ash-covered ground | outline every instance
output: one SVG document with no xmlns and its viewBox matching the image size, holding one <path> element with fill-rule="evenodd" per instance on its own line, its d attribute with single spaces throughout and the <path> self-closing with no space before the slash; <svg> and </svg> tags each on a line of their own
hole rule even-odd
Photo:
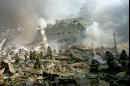
<svg viewBox="0 0 130 86">
<path fill-rule="evenodd" d="M 0 85 L 3 86 L 128 86 L 129 82 L 129 70 L 128 65 L 129 67 L 129 60 L 128 62 L 129 57 L 124 49 L 118 56 L 119 57 L 112 55 L 114 54 L 110 51 L 106 51 L 105 49 L 100 49 L 100 53 L 98 48 L 94 50 L 92 49 L 85 49 L 82 47 L 78 45 L 74 45 L 65 49 L 61 49 L 57 53 L 56 50 L 52 51 L 50 47 L 48 47 L 46 52 L 44 51 L 28 51 L 24 49 L 20 49 L 17 51 L 13 51 L 9 50 L 7 51 L 1 50 L 0 55 Z"/>
</svg>

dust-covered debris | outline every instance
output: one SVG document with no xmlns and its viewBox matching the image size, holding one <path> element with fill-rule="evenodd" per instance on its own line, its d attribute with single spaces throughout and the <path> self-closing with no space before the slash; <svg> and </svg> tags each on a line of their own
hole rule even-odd
<svg viewBox="0 0 130 86">
<path fill-rule="evenodd" d="M 48 48 L 46 53 L 41 51 L 27 51 L 23 49 L 21 49 L 16 53 L 11 53 L 4 51 L 6 53 L 1 54 L 0 67 L 0 84 L 3 86 L 3 85 L 8 86 L 19 86 L 20 84 L 26 86 L 39 86 L 37 85 L 53 86 L 57 85 L 58 86 L 85 86 L 87 85 L 90 86 L 98 84 L 101 84 L 105 86 L 111 86 L 110 84 L 116 84 L 128 83 L 129 77 L 128 75 L 129 71 L 128 67 L 129 63 L 125 60 L 128 58 L 126 57 L 122 58 L 126 58 L 126 59 L 121 59 L 124 54 L 124 56 L 126 56 L 124 52 L 121 54 L 121 58 L 119 59 L 119 63 L 115 62 L 114 58 L 112 54 L 112 53 L 107 51 L 104 55 L 106 59 L 101 55 L 97 53 L 95 55 L 93 50 L 85 49 L 81 47 L 75 45 L 59 51 L 59 53 L 55 53 L 50 49 L 52 48 Z M 11 54 L 9 58 L 5 58 L 6 54 Z M 123 61 L 127 65 L 122 64 Z M 120 70 L 116 70 L 116 68 L 120 68 Z M 23 58 L 25 59 L 21 59 L 21 55 Z M 77 54 L 77 53 L 81 53 L 82 54 Z M 84 58 L 81 57 L 85 56 L 84 57 Z"/>
</svg>

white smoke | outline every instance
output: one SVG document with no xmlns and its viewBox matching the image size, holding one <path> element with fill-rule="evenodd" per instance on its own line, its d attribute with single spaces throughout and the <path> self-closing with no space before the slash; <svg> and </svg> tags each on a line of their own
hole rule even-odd
<svg viewBox="0 0 130 86">
<path fill-rule="evenodd" d="M 111 47 L 114 46 L 113 33 L 114 31 L 116 34 L 116 38 L 117 44 L 119 44 L 124 41 L 127 42 L 128 42 L 128 35 L 127 37 L 129 31 L 128 26 L 128 17 L 129 19 L 128 10 L 129 9 L 128 7 L 129 5 L 128 4 L 129 0 L 95 0 L 89 1 L 91 0 L 86 0 L 86 5 L 91 2 L 92 3 L 88 5 L 90 6 L 86 6 L 86 10 L 87 9 L 89 10 L 83 11 L 85 15 L 86 12 L 86 16 L 82 16 L 87 20 L 88 18 L 92 21 L 89 21 L 93 24 L 90 24 L 86 30 L 87 36 L 85 41 L 86 45 L 87 43 L 91 44 L 93 42 L 95 46 L 99 46 L 104 45 L 102 46 L 107 46 Z"/>
<path fill-rule="evenodd" d="M 12 28 L 19 25 L 20 24 L 24 29 L 20 35 L 14 39 L 15 44 L 22 45 L 27 44 L 31 42 L 32 42 L 35 37 L 37 29 L 39 25 L 43 28 L 49 23 L 54 23 L 56 19 L 61 19 L 71 15 L 77 15 L 81 7 L 85 0 L 80 0 L 82 1 L 76 0 L 21 0 L 23 1 L 19 0 L 0 0 L 0 24 L 4 24 L 3 23 L 8 25 L 9 22 L 9 24 L 13 24 L 12 27 Z"/>
<path fill-rule="evenodd" d="M 47 25 L 47 23 L 45 19 L 43 18 L 39 18 L 39 21 L 38 19 L 40 27 L 44 29 Z"/>
<path fill-rule="evenodd" d="M 86 28 L 86 37 L 84 41 L 83 42 L 88 45 L 90 46 L 92 42 L 94 45 L 94 47 L 101 47 L 102 46 L 106 47 L 110 46 L 108 47 L 113 47 L 114 45 L 113 30 L 105 30 L 100 27 L 99 23 L 95 22 L 94 22 Z M 118 41 L 118 42 L 122 39 L 118 37 L 116 41 Z"/>
<path fill-rule="evenodd" d="M 49 23 L 54 23 L 56 19 L 61 19 L 72 15 L 77 16 L 80 10 L 80 9 L 85 2 L 85 1 L 88 2 L 91 0 L 0 0 L 0 23 L 2 22 L 6 22 L 8 25 L 7 21 L 10 21 L 10 23 L 15 23 L 15 25 L 20 24 L 24 29 L 24 31 L 20 34 L 21 35 L 14 40 L 15 44 L 21 44 L 19 45 L 30 43 L 28 42 L 32 42 L 32 41 L 35 36 L 37 28 L 40 25 L 43 29 Z M 127 29 L 128 15 L 127 16 L 128 8 L 129 3 L 128 5 L 129 0 L 93 0 L 91 4 L 89 4 L 90 8 L 91 8 L 89 11 L 91 15 L 91 19 L 94 23 L 87 28 L 87 36 L 89 37 L 91 37 L 86 39 L 86 43 L 88 41 L 94 41 L 98 44 L 95 45 L 101 45 L 101 44 L 105 45 L 112 44 L 113 37 L 112 36 L 113 32 L 120 33 L 118 32 L 123 32 L 124 28 L 125 29 L 127 33 L 123 33 L 123 35 L 128 34 L 128 32 L 126 28 L 124 27 L 125 25 Z M 117 36 L 118 39 L 122 39 L 122 36 L 119 36 L 117 33 L 118 38 Z"/>
<path fill-rule="evenodd" d="M 55 50 L 57 51 L 62 48 L 60 47 L 63 46 L 62 44 L 57 42 L 58 41 L 52 40 L 51 41 L 50 39 L 49 44 L 52 50 Z"/>
</svg>

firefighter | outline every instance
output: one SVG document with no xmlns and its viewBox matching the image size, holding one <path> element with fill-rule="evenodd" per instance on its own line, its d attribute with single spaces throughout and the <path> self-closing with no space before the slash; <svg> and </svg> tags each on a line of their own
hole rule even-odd
<svg viewBox="0 0 130 86">
<path fill-rule="evenodd" d="M 19 57 L 18 53 L 16 53 L 15 58 L 15 63 L 18 64 L 19 62 Z"/>
<path fill-rule="evenodd" d="M 27 63 L 28 57 L 28 55 L 26 54 L 24 55 L 25 59 L 25 63 Z"/>
<path fill-rule="evenodd" d="M 125 67 L 126 69 L 126 66 L 127 62 L 126 64 L 127 59 L 127 55 L 125 50 L 122 50 L 119 61 L 124 69 Z"/>
<path fill-rule="evenodd" d="M 30 51 L 30 54 L 29 57 L 31 61 L 33 57 L 32 55 L 32 51 Z"/>
<path fill-rule="evenodd" d="M 39 58 L 43 58 L 43 55 L 42 50 L 38 55 Z"/>
<path fill-rule="evenodd" d="M 47 52 L 45 56 L 46 57 L 50 57 L 48 58 L 52 59 L 52 51 L 50 47 L 47 48 Z"/>
<path fill-rule="evenodd" d="M 36 60 L 37 54 L 37 53 L 34 49 L 33 54 L 33 60 Z"/>
<path fill-rule="evenodd" d="M 114 62 L 115 64 L 113 56 L 111 52 L 107 51 L 106 54 L 107 60 L 107 64 L 109 68 L 107 69 L 111 69 L 110 70 L 114 68 Z"/>
<path fill-rule="evenodd" d="M 97 61 L 95 60 L 93 60 L 91 65 L 90 68 L 90 72 L 98 73 L 98 69 L 99 65 Z"/>
<path fill-rule="evenodd" d="M 41 66 L 39 58 L 36 58 L 36 61 L 34 65 L 34 68 L 41 68 Z"/>
<path fill-rule="evenodd" d="M 62 55 L 62 50 L 59 50 L 59 55 Z"/>
<path fill-rule="evenodd" d="M 36 60 L 36 55 L 37 57 L 36 51 L 30 51 L 30 56 L 29 54 L 30 60 Z"/>
</svg>

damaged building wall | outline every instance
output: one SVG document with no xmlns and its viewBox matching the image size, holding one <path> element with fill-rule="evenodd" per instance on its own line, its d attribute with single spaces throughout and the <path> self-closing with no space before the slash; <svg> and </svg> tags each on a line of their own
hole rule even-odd
<svg viewBox="0 0 130 86">
<path fill-rule="evenodd" d="M 77 18 L 74 18 L 70 19 L 66 19 L 57 21 L 55 25 L 49 25 L 45 28 L 46 36 L 47 34 L 48 43 L 54 42 L 55 40 L 55 42 L 60 44 L 63 45 L 67 45 L 80 44 L 80 43 L 85 36 L 84 32 L 85 32 L 86 29 L 83 24 L 80 23 L 79 20 L 75 19 Z"/>
<path fill-rule="evenodd" d="M 43 30 L 40 26 L 39 29 L 38 29 L 35 37 L 34 40 L 30 43 L 26 45 L 24 46 L 26 46 L 30 49 L 36 50 L 36 51 L 40 49 L 41 50 L 46 50 L 48 45 L 48 44 L 45 32 L 44 33 L 44 28 Z"/>
</svg>

